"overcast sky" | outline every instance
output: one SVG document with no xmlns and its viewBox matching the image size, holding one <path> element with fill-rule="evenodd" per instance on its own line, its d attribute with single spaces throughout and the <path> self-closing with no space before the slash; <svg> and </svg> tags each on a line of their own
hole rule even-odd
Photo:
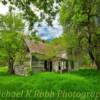
<svg viewBox="0 0 100 100">
<path fill-rule="evenodd" d="M 3 5 L 0 3 L 0 14 L 6 14 L 8 11 L 8 7 Z"/>
<path fill-rule="evenodd" d="M 46 22 L 42 22 L 41 25 L 41 27 L 37 27 L 37 26 L 36 24 L 34 28 L 38 31 L 38 35 L 43 39 L 48 40 L 50 40 L 56 37 L 58 37 L 63 33 L 62 28 L 59 24 L 58 19 L 58 18 L 53 22 L 53 26 L 55 27 L 52 27 L 48 26 Z M 7 5 L 5 6 L 0 3 L 0 14 L 1 14 L 5 15 L 8 11 L 8 9 Z M 24 31 L 27 32 L 29 31 Z"/>
</svg>

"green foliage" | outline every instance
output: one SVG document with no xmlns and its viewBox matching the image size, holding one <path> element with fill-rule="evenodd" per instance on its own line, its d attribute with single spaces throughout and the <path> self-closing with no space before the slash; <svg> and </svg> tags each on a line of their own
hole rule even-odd
<svg viewBox="0 0 100 100">
<path fill-rule="evenodd" d="M 0 29 L 1 33 L 3 30 L 8 31 L 12 32 L 10 31 L 14 32 L 13 31 L 17 32 L 21 32 L 24 26 L 24 22 L 23 24 L 21 15 L 17 15 L 14 13 L 9 13 L 6 15 L 0 15 L 0 25 L 1 31 Z"/>
<path fill-rule="evenodd" d="M 81 24 L 86 25 L 86 23 L 88 20 L 88 13 L 90 13 L 90 17 L 93 19 L 97 16 L 99 16 L 100 14 L 99 12 L 96 12 L 99 10 L 99 6 L 100 2 L 99 0 L 80 0 L 82 1 L 76 0 L 70 0 L 72 1 L 68 0 L 64 0 L 63 4 L 62 2 L 62 7 L 60 12 L 61 14 L 59 15 L 62 15 L 60 19 L 62 24 L 62 25 L 66 25 L 69 23 L 67 22 L 77 25 L 83 25 Z"/>
<path fill-rule="evenodd" d="M 82 64 L 84 65 L 88 65 L 92 63 L 91 62 L 89 55 L 85 55 L 87 54 L 85 53 L 82 58 L 83 60 Z"/>
<path fill-rule="evenodd" d="M 32 32 L 34 33 L 31 33 L 30 39 L 32 39 L 36 41 L 41 41 L 41 40 L 40 36 L 35 33 L 37 32 Z"/>
<path fill-rule="evenodd" d="M 74 33 L 68 33 L 63 36 L 65 36 L 67 48 L 73 48 L 73 49 L 77 47 L 78 47 L 78 36 Z"/>
<path fill-rule="evenodd" d="M 61 47 L 57 50 L 59 51 L 59 49 L 63 48 L 62 49 L 66 48 L 67 44 L 66 46 L 66 37 L 63 35 L 58 38 L 53 39 L 52 41 L 48 42 L 48 45 L 54 46 L 58 46 Z"/>
<path fill-rule="evenodd" d="M 50 26 L 52 23 L 52 22 L 56 15 L 59 9 L 57 8 L 59 8 L 59 4 L 60 4 L 62 0 L 13 0 L 15 1 L 11 0 L 2 0 L 2 2 L 5 6 L 7 3 L 10 3 L 9 9 L 13 9 L 14 7 L 15 6 L 21 10 L 23 11 L 23 16 L 28 22 L 29 20 L 30 27 L 28 28 L 32 29 L 33 25 L 36 21 L 40 21 L 45 19 L 49 24 Z M 36 11 L 35 9 L 34 11 L 32 10 L 30 5 L 31 5 L 35 6 L 38 10 Z M 40 16 L 37 15 L 36 12 L 40 12 Z M 54 5 L 55 2 L 55 7 Z"/>
<path fill-rule="evenodd" d="M 97 50 L 96 48 L 98 43 L 95 42 L 97 41 L 95 37 L 98 35 L 95 34 L 99 34 L 100 22 L 100 13 L 97 11 L 100 10 L 100 0 L 80 0 L 82 1 L 76 0 L 65 0 L 62 2 L 62 6 L 60 12 L 60 21 L 63 26 L 63 28 L 65 32 L 68 35 L 65 35 L 69 38 L 67 38 L 68 44 L 74 47 L 75 48 L 79 48 L 81 51 L 85 49 L 85 52 L 89 53 L 90 58 L 95 62 L 98 67 L 100 66 L 98 63 L 100 60 L 98 60 L 98 59 L 95 55 L 95 54 Z M 73 33 L 74 34 L 73 36 L 69 35 Z M 72 42 L 71 44 L 69 40 L 73 41 Z M 76 44 L 78 43 L 78 45 L 74 45 Z M 97 36 L 99 37 L 99 35 Z M 76 37 L 78 38 L 75 38 Z"/>
<path fill-rule="evenodd" d="M 21 17 L 17 15 L 13 15 L 13 13 L 9 13 L 11 14 L 8 14 L 4 16 L 1 15 L 0 18 L 0 23 L 1 21 L 0 28 L 0 53 L 4 53 L 4 55 L 0 55 L 3 57 L 4 56 L 7 61 L 8 61 L 11 57 L 14 61 L 16 57 L 16 53 L 21 52 L 23 49 L 23 35 L 21 34 L 23 29 L 23 25 L 24 27 Z"/>
</svg>

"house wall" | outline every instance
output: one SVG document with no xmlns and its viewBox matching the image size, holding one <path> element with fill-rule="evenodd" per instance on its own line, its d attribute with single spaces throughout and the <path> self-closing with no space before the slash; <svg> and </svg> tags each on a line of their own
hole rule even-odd
<svg viewBox="0 0 100 100">
<path fill-rule="evenodd" d="M 34 72 L 38 71 L 36 72 L 40 71 L 44 71 L 44 61 L 32 61 L 32 71 Z"/>
<path fill-rule="evenodd" d="M 53 63 L 53 71 L 57 72 L 61 71 L 64 72 L 62 71 L 66 72 L 70 71 L 68 72 L 73 71 L 80 69 L 79 68 L 78 63 L 76 62 L 74 62 L 74 68 L 72 65 L 70 60 L 62 60 L 58 59 L 60 60 L 54 60 Z M 60 69 L 59 71 L 59 67 L 60 65 Z"/>
<path fill-rule="evenodd" d="M 41 60 L 37 58 L 34 56 L 33 57 L 31 53 L 26 53 L 26 55 L 23 61 L 24 61 L 22 65 L 20 62 L 20 61 L 16 63 L 15 67 L 14 68 L 15 72 L 17 75 L 21 75 L 25 76 L 29 75 L 30 71 L 37 72 L 45 71 L 44 67 L 45 65 L 45 60 Z M 75 61 L 74 67 L 75 65 L 74 69 L 72 69 L 70 61 L 67 60 L 65 60 L 54 58 L 56 59 L 49 60 L 51 61 L 47 60 L 47 64 L 48 70 L 46 71 L 50 71 L 50 63 L 52 60 L 52 71 L 53 71 L 57 72 L 62 71 L 60 72 L 67 71 L 65 72 L 75 70 L 79 67 L 77 67 L 78 65 Z M 60 65 L 61 69 L 59 71 L 59 67 Z M 68 61 L 68 65 L 65 63 Z"/>
<path fill-rule="evenodd" d="M 14 69 L 16 75 L 27 76 L 31 73 L 28 71 L 30 71 L 29 67 L 26 67 L 23 65 L 19 66 L 15 66 Z"/>
<path fill-rule="evenodd" d="M 54 61 L 52 62 L 53 66 L 52 69 L 53 71 L 58 72 L 59 68 L 58 69 L 59 63 L 59 61 Z"/>
<path fill-rule="evenodd" d="M 30 71 L 31 73 L 31 69 L 30 62 L 31 64 L 30 57 L 31 57 L 30 53 L 26 53 L 25 57 L 21 59 L 22 58 L 17 58 L 18 60 L 17 59 L 14 65 L 14 70 L 16 75 L 27 76 L 31 74 Z"/>
<path fill-rule="evenodd" d="M 67 71 L 66 65 L 66 61 L 64 60 L 65 61 L 61 60 L 54 60 L 53 63 L 53 71 L 58 72 L 58 71 L 62 70 L 66 70 Z M 60 70 L 59 69 L 60 66 Z M 67 65 L 67 67 L 68 67 L 68 66 Z"/>
</svg>

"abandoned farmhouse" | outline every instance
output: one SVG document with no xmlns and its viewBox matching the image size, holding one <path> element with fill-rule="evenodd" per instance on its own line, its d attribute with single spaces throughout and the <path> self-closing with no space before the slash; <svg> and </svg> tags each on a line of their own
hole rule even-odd
<svg viewBox="0 0 100 100">
<path fill-rule="evenodd" d="M 17 63 L 14 68 L 16 74 L 19 75 L 23 75 L 27 76 L 28 75 L 30 70 L 33 72 L 49 71 L 52 72 L 50 71 L 59 72 L 65 72 L 69 71 L 74 70 L 74 64 L 70 61 L 68 60 L 67 53 L 62 49 L 63 50 L 59 50 L 59 52 L 53 51 L 54 50 L 54 49 L 49 46 L 48 46 L 43 42 L 41 41 L 37 42 L 33 40 L 25 39 L 25 49 L 26 53 L 25 56 L 24 60 L 25 59 L 23 63 L 22 64 L 18 62 Z M 55 51 L 58 47 L 57 46 L 53 47 L 56 48 Z M 53 52 L 53 56 L 52 53 L 52 51 Z"/>
</svg>

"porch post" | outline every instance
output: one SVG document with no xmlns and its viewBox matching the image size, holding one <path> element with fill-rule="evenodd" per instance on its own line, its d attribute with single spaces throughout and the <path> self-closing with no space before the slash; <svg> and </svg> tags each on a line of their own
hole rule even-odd
<svg viewBox="0 0 100 100">
<path fill-rule="evenodd" d="M 68 60 L 66 60 L 66 69 L 68 72 Z"/>
</svg>

